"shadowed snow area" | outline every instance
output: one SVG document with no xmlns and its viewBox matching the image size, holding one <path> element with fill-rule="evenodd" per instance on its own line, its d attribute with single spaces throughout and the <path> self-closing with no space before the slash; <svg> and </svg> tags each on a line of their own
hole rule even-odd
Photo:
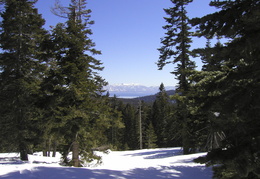
<svg viewBox="0 0 260 179">
<path fill-rule="evenodd" d="M 127 151 L 111 151 L 107 154 L 99 152 L 97 153 L 103 157 L 103 162 L 101 165 L 94 167 L 86 167 L 82 168 L 64 167 L 59 165 L 59 155 L 55 158 L 47 157 L 43 157 L 39 155 L 29 155 L 29 162 L 23 162 L 19 160 L 19 156 L 16 154 L 0 154 L 0 178 L 3 179 L 71 179 L 110 179 L 114 178 L 119 179 L 142 179 L 165 178 L 194 179 L 208 179 L 212 178 L 212 173 L 211 168 L 208 168 L 201 164 L 194 163 L 193 159 L 206 154 L 202 153 L 187 155 L 182 155 L 182 151 L 181 148 L 164 148 L 162 149 L 150 149 Z"/>
</svg>

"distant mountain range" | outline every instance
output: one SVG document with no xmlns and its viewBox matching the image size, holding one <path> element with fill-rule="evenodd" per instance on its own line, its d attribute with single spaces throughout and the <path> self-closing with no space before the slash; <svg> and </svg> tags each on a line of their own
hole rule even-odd
<svg viewBox="0 0 260 179">
<path fill-rule="evenodd" d="M 158 93 L 155 94 L 146 96 L 133 98 L 117 98 L 122 101 L 126 104 L 131 104 L 137 106 L 139 105 L 139 101 L 142 101 L 146 103 L 151 104 L 155 101 L 158 94 Z M 170 90 L 166 91 L 166 93 L 170 96 L 175 94 L 175 90 Z"/>
<path fill-rule="evenodd" d="M 153 95 L 159 92 L 159 86 L 147 86 L 136 84 L 118 84 L 114 85 L 107 85 L 104 89 L 108 91 L 111 97 L 112 96 L 116 95 L 119 98 L 133 98 L 146 96 L 151 95 Z M 173 86 L 165 86 L 165 89 L 168 90 L 173 90 L 176 88 Z"/>
</svg>

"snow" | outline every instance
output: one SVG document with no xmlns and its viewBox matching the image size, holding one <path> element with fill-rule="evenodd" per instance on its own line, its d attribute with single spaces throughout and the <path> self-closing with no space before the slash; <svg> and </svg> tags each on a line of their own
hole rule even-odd
<svg viewBox="0 0 260 179">
<path fill-rule="evenodd" d="M 66 167 L 59 165 L 60 155 L 55 158 L 49 157 L 43 157 L 39 152 L 33 155 L 29 155 L 29 162 L 23 162 L 19 160 L 19 155 L 14 153 L 8 154 L 0 154 L 0 178 L 3 179 L 78 179 L 110 179 L 114 178 L 119 179 L 142 179 L 165 178 L 192 179 L 208 179 L 212 178 L 212 173 L 211 169 L 202 164 L 194 163 L 193 160 L 198 157 L 206 155 L 206 153 L 202 153 L 187 155 L 182 155 L 181 148 L 165 148 L 161 149 L 148 149 L 128 151 L 110 151 L 106 153 L 97 152 L 97 154 L 102 156 L 102 164 L 97 166 L 92 166 L 80 168 Z"/>
</svg>

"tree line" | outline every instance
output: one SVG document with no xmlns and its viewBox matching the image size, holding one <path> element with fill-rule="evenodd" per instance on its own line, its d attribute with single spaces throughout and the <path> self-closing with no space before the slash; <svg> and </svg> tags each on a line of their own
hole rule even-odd
<svg viewBox="0 0 260 179">
<path fill-rule="evenodd" d="M 177 108 L 176 117 L 180 123 L 181 130 L 183 151 L 187 154 L 196 151 L 199 147 L 201 143 L 204 143 L 208 152 L 207 156 L 196 160 L 214 167 L 214 178 L 229 179 L 233 178 L 240 179 L 248 178 L 253 179 L 260 178 L 260 162 L 259 157 L 260 135 L 259 110 L 260 102 L 259 97 L 260 81 L 259 77 L 260 67 L 260 13 L 259 15 L 260 4 L 259 0 L 218 0 L 210 1 L 210 6 L 216 7 L 216 12 L 207 15 L 203 17 L 190 19 L 187 15 L 186 7 L 193 0 L 171 0 L 173 7 L 164 10 L 169 17 L 165 17 L 167 24 L 163 27 L 166 31 L 165 36 L 161 41 L 162 46 L 158 49 L 160 53 L 158 64 L 160 70 L 167 64 L 175 64 L 176 68 L 172 72 L 179 82 L 176 92 L 178 93 L 172 97 L 176 100 Z M 207 41 L 204 47 L 196 49 L 190 49 L 193 37 L 204 37 Z M 203 65 L 201 70 L 196 70 L 194 61 L 190 60 L 194 57 L 198 57 L 202 60 Z M 221 43 L 222 38 L 226 43 Z"/>
<path fill-rule="evenodd" d="M 115 97 L 110 99 L 111 106 L 118 111 L 121 115 L 122 121 L 125 127 L 120 129 L 115 129 L 111 128 L 108 132 L 109 140 L 110 147 L 111 147 L 117 150 L 130 150 L 146 148 L 167 147 L 181 146 L 180 134 L 178 126 L 176 123 L 177 122 L 174 118 L 174 114 L 176 113 L 176 105 L 174 101 L 170 99 L 170 97 L 165 90 L 164 85 L 161 83 L 159 91 L 156 95 L 156 100 L 151 103 L 146 103 L 140 100 L 138 104 L 134 104 L 126 103 L 122 100 Z M 171 131 L 175 130 L 175 132 Z"/>
<path fill-rule="evenodd" d="M 80 166 L 82 157 L 88 161 L 98 157 L 92 151 L 105 144 L 111 148 L 119 150 L 161 147 L 183 146 L 184 155 L 200 151 L 208 151 L 207 156 L 195 160 L 213 166 L 215 178 L 227 179 L 231 178 L 242 179 L 248 178 L 255 179 L 260 177 L 260 152 L 260 125 L 259 121 L 260 57 L 260 4 L 258 0 L 236 0 L 224 1 L 218 0 L 210 1 L 210 6 L 216 7 L 217 11 L 204 17 L 189 19 L 186 8 L 193 0 L 171 0 L 173 6 L 165 9 L 166 15 L 165 35 L 161 40 L 160 55 L 157 64 L 160 71 L 165 65 L 172 64 L 174 68 L 172 72 L 179 82 L 174 96 L 168 96 L 162 83 L 156 99 L 151 106 L 141 101 L 138 106 L 123 103 L 116 98 L 110 98 L 102 93 L 106 82 L 99 74 L 103 67 L 101 62 L 95 58 L 102 53 L 95 49 L 95 44 L 90 37 L 92 33 L 90 27 L 94 23 L 90 19 L 91 10 L 87 9 L 86 0 L 71 0 L 69 7 L 63 7 L 57 4 L 55 10 L 59 10 L 57 14 L 66 18 L 66 23 L 59 23 L 49 31 L 43 28 L 45 21 L 34 6 L 36 0 L 2 0 L 4 9 L 1 13 L 0 36 L 1 51 L 0 56 L 0 129 L 0 151 L 19 151 L 22 160 L 28 160 L 27 154 L 36 150 L 42 150 L 46 156 L 52 151 L 58 150 L 63 154 L 63 163 L 75 166 Z M 191 49 L 192 40 L 197 37 L 207 39 L 205 46 L 197 49 Z M 202 59 L 203 64 L 202 69 L 198 70 L 194 61 L 194 57 Z M 72 159 L 67 158 L 70 151 L 72 151 Z M 225 43 L 220 42 L 223 38 Z"/>
</svg>

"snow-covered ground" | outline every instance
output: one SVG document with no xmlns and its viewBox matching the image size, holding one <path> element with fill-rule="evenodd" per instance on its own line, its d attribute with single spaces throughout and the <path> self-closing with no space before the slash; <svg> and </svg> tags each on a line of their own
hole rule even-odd
<svg viewBox="0 0 260 179">
<path fill-rule="evenodd" d="M 163 149 L 150 149 L 127 151 L 111 151 L 107 154 L 97 153 L 103 157 L 102 164 L 98 166 L 80 168 L 59 166 L 60 155 L 55 158 L 43 157 L 39 153 L 29 156 L 29 162 L 21 162 L 19 159 L 19 155 L 15 154 L 0 154 L 0 178 L 3 179 L 112 179 L 110 178 L 119 179 L 143 179 L 166 178 L 191 179 L 210 179 L 212 176 L 211 168 L 208 168 L 201 164 L 194 163 L 193 159 L 206 154 L 204 153 L 185 155 L 181 155 L 181 148 L 165 148 Z"/>
</svg>

